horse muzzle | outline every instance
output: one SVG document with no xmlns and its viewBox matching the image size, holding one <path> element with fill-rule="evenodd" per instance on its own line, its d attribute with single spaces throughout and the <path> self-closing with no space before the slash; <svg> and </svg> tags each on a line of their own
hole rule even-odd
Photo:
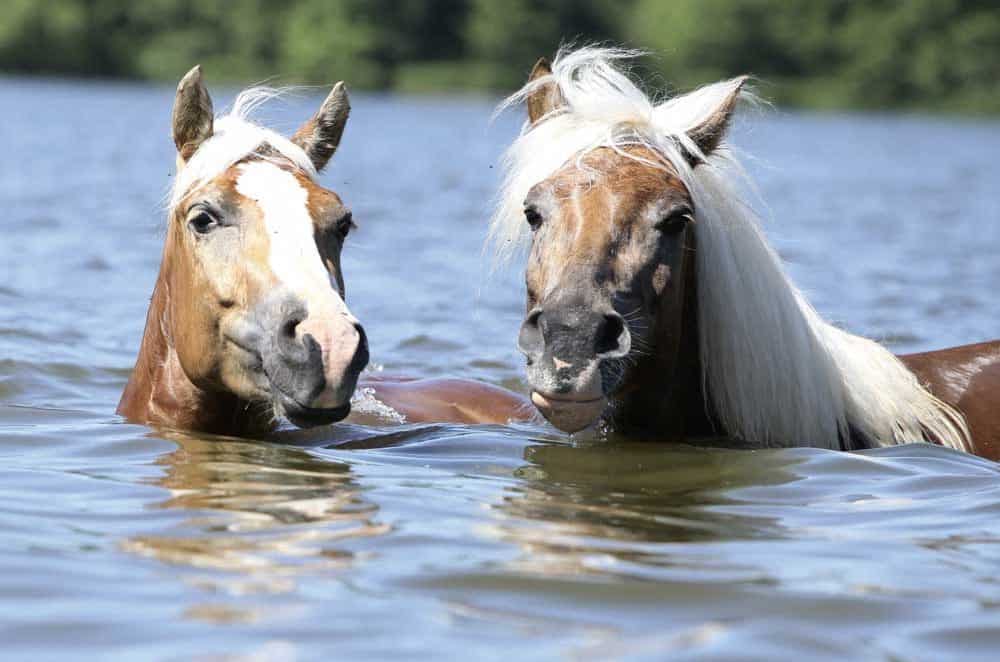
<svg viewBox="0 0 1000 662">
<path fill-rule="evenodd" d="M 608 404 L 608 400 L 603 396 L 587 399 L 569 398 L 564 395 L 560 396 L 548 395 L 533 390 L 531 394 L 531 400 L 541 414 L 556 428 L 570 434 L 583 430 L 599 421 Z"/>
<path fill-rule="evenodd" d="M 608 406 L 608 399 L 604 392 L 600 358 L 592 358 L 576 364 L 570 364 L 554 356 L 544 355 L 528 365 L 528 381 L 531 387 L 531 400 L 542 415 L 556 428 L 571 434 L 590 426 L 598 421 Z"/>
<path fill-rule="evenodd" d="M 527 377 L 532 389 L 531 400 L 543 416 L 558 429 L 568 433 L 574 433 L 596 423 L 608 406 L 609 383 L 607 365 L 629 354 L 632 339 L 624 318 L 610 307 L 594 306 L 582 300 L 551 301 L 545 306 L 538 306 L 529 313 L 521 327 L 517 346 L 527 359 Z"/>
<path fill-rule="evenodd" d="M 350 412 L 350 401 L 357 384 L 358 377 L 369 361 L 368 343 L 362 326 L 347 312 L 323 316 L 310 316 L 304 302 L 293 296 L 287 296 L 275 301 L 274 299 L 259 307 L 252 323 L 242 326 L 253 330 L 238 340 L 230 337 L 231 342 L 244 349 L 253 346 L 258 360 L 255 367 L 260 390 L 269 392 L 276 415 L 285 417 L 298 427 L 309 427 L 328 424 L 344 419 Z"/>
<path fill-rule="evenodd" d="M 274 395 L 274 403 L 275 409 L 297 427 L 302 428 L 307 428 L 327 425 L 341 421 L 349 415 L 351 411 L 350 401 L 338 407 L 328 408 L 318 408 L 303 406 L 295 400 L 279 392 Z"/>
</svg>

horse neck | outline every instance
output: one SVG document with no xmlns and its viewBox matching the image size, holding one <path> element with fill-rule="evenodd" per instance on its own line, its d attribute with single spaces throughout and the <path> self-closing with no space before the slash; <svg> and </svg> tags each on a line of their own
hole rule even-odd
<svg viewBox="0 0 1000 662">
<path fill-rule="evenodd" d="M 173 340 L 168 281 L 165 275 L 166 268 L 161 269 L 150 303 L 143 337 L 137 359 L 116 411 L 131 421 L 217 434 L 240 436 L 265 432 L 273 427 L 270 417 L 233 394 L 200 388 L 188 379 L 180 363 Z"/>
<path fill-rule="evenodd" d="M 676 330 L 659 323 L 653 343 L 654 351 L 638 360 L 626 394 L 615 403 L 613 424 L 618 431 L 634 434 L 648 434 L 663 438 L 685 438 L 711 435 L 715 429 L 709 414 L 710 408 L 704 393 L 698 329 L 697 278 L 693 244 L 686 253 L 682 286 L 681 321 Z"/>
</svg>

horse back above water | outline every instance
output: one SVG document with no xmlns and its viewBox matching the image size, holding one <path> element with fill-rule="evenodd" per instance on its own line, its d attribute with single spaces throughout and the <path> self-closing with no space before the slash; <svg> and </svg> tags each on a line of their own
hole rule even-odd
<svg viewBox="0 0 1000 662">
<path fill-rule="evenodd" d="M 501 259 L 527 244 L 526 315 L 518 337 L 535 406 L 555 426 L 570 433 L 600 422 L 625 435 L 686 438 L 728 436 L 747 446 L 810 446 L 854 450 L 923 440 L 997 459 L 1000 455 L 1000 341 L 897 357 L 873 341 L 844 331 L 824 321 L 790 280 L 741 191 L 746 178 L 726 144 L 726 134 L 740 101 L 752 99 L 743 76 L 655 104 L 617 65 L 634 52 L 588 47 L 559 53 L 552 65 L 541 59 L 526 85 L 501 106 L 525 102 L 529 122 L 504 156 L 504 178 L 490 232 Z"/>
</svg>

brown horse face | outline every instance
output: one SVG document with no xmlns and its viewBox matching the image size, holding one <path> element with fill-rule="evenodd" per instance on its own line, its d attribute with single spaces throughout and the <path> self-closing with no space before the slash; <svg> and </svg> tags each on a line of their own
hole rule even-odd
<svg viewBox="0 0 1000 662">
<path fill-rule="evenodd" d="M 652 351 L 653 339 L 667 333 L 677 334 L 681 321 L 682 286 L 693 242 L 693 206 L 687 189 L 673 173 L 640 162 L 604 147 L 590 152 L 578 163 L 575 159 L 531 190 L 525 202 L 526 220 L 532 227 L 532 242 L 526 274 L 527 314 L 519 335 L 519 348 L 526 357 L 533 402 L 552 424 L 569 433 L 594 423 L 627 383 L 636 356 Z M 650 160 L 653 155 L 638 147 L 634 156 Z"/>
<path fill-rule="evenodd" d="M 254 153 L 189 191 L 174 205 L 165 256 L 174 344 L 181 365 L 188 378 L 200 387 L 231 392 L 246 400 L 272 403 L 276 413 L 301 426 L 330 423 L 346 416 L 359 373 L 369 361 L 364 330 L 345 305 L 340 255 L 353 218 L 336 193 L 320 186 L 306 170 L 273 145 L 264 144 Z M 321 109 L 292 139 L 319 170 L 333 153 L 347 117 L 347 97 L 339 84 Z M 196 167 L 201 134 L 212 135 L 212 128 L 189 131 L 206 120 L 197 105 L 184 107 L 188 75 L 179 89 L 173 127 L 182 167 Z"/>
<path fill-rule="evenodd" d="M 565 165 L 532 188 L 525 199 L 525 217 L 532 229 L 532 243 L 526 275 L 528 313 L 520 331 L 518 345 L 527 360 L 533 403 L 552 424 L 569 433 L 598 422 L 611 400 L 629 390 L 630 373 L 642 354 L 657 357 L 656 369 L 670 370 L 677 353 L 662 343 L 677 344 L 683 319 L 686 282 L 694 275 L 694 207 L 692 196 L 669 160 L 638 143 L 617 148 L 601 147 L 569 159 Z M 699 167 L 721 144 L 746 77 L 732 80 L 725 97 L 713 108 L 703 109 L 702 117 L 685 130 L 687 140 L 677 146 L 688 167 Z M 545 58 L 537 62 L 524 89 L 531 131 L 541 123 L 574 113 Z"/>
</svg>

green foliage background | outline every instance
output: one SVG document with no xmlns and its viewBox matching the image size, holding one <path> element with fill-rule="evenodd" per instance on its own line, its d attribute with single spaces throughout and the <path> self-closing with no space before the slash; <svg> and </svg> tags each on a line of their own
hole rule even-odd
<svg viewBox="0 0 1000 662">
<path fill-rule="evenodd" d="M 993 0 L 452 0 L 147 0 L 6 0 L 0 24 L 0 69 L 7 72 L 175 80 L 198 61 L 212 80 L 247 82 L 276 76 L 287 82 L 327 83 L 344 78 L 352 87 L 419 91 L 513 90 L 540 55 L 551 55 L 561 42 L 611 41 L 652 52 L 639 69 L 649 79 L 684 89 L 747 71 L 762 80 L 765 95 L 781 103 L 816 107 L 915 108 L 972 113 L 1000 113 L 1000 3 Z"/>
</svg>

